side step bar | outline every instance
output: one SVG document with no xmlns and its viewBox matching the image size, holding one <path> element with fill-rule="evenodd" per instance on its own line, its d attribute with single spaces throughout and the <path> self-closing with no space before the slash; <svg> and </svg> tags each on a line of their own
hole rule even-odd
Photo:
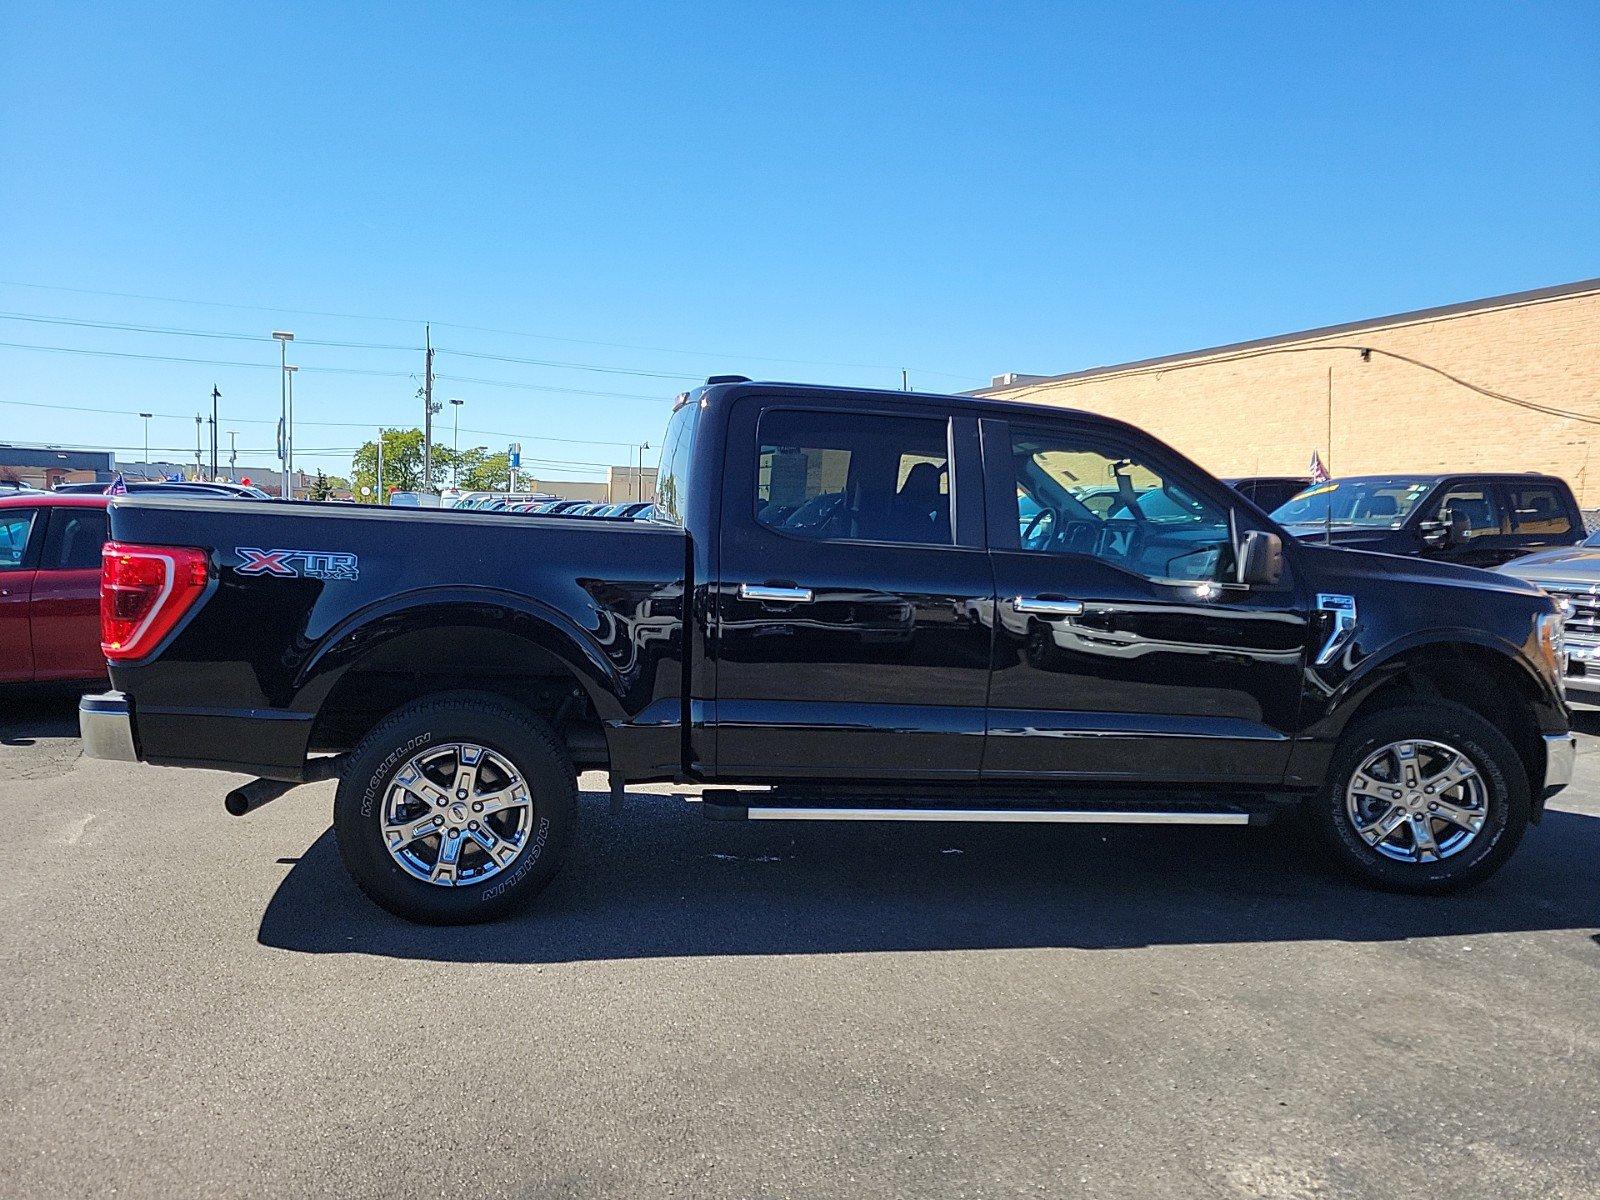
<svg viewBox="0 0 1600 1200">
<path fill-rule="evenodd" d="M 753 820 L 1032 823 L 1179 825 L 1245 825 L 1267 821 L 1273 814 L 1224 805 L 1157 807 L 1094 808 L 1077 806 L 964 808 L 928 806 L 891 806 L 866 803 L 844 806 L 752 802 L 749 793 L 709 790 L 702 797 L 703 815 L 712 820 Z"/>
</svg>

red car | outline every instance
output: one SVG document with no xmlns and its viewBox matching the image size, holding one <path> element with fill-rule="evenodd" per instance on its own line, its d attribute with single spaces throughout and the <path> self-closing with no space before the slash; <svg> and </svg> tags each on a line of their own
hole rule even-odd
<svg viewBox="0 0 1600 1200">
<path fill-rule="evenodd" d="M 47 492 L 24 492 L 0 497 L 0 684 L 54 681 L 104 680 L 108 669 L 100 645 L 99 601 L 102 547 L 108 536 L 107 496 L 100 494 L 62 494 Z"/>
</svg>

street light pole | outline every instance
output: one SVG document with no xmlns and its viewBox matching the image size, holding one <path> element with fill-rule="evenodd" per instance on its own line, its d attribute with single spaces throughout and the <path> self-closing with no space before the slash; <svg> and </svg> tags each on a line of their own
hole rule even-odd
<svg viewBox="0 0 1600 1200">
<path fill-rule="evenodd" d="M 287 458 L 287 475 L 289 491 L 289 498 L 293 499 L 294 452 L 293 441 L 293 385 L 298 366 L 290 363 L 286 368 L 288 379 L 287 404 L 287 420 L 285 434 L 285 446 Z"/>
<path fill-rule="evenodd" d="M 289 370 L 286 358 L 287 344 L 295 339 L 293 332 L 280 330 L 272 332 L 272 337 L 280 342 L 281 385 L 281 412 L 280 419 L 283 430 L 283 444 L 280 455 L 280 465 L 283 469 L 280 496 L 285 499 L 289 499 L 289 491 L 286 455 L 288 443 L 289 406 L 288 391 Z"/>
<path fill-rule="evenodd" d="M 236 464 L 237 458 L 236 441 L 237 431 L 232 430 L 227 431 L 230 441 L 230 472 L 236 474 Z"/>
<path fill-rule="evenodd" d="M 459 492 L 459 408 L 464 404 L 464 400 L 457 398 L 451 398 L 449 402 L 453 410 L 454 427 L 453 432 L 453 488 Z"/>
<path fill-rule="evenodd" d="M 149 454 L 149 427 L 148 423 L 154 414 L 142 412 L 137 415 L 143 420 L 144 426 L 144 459 L 146 472 L 148 473 L 150 463 Z"/>
<path fill-rule="evenodd" d="M 211 396 L 212 400 L 212 412 L 210 426 L 211 476 L 214 481 L 219 471 L 218 454 L 218 403 L 221 395 L 218 387 L 214 384 Z"/>
</svg>

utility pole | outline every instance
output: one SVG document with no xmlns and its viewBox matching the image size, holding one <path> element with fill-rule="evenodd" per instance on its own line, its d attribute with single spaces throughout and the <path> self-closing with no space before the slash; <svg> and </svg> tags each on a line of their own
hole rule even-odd
<svg viewBox="0 0 1600 1200">
<path fill-rule="evenodd" d="M 145 470 L 148 478 L 150 460 L 148 423 L 154 414 L 141 412 L 137 415 L 143 420 L 144 428 L 144 452 Z"/>
<path fill-rule="evenodd" d="M 197 413 L 195 417 L 196 427 L 196 478 L 200 477 L 203 469 L 202 460 L 202 445 L 201 438 L 203 419 L 201 414 Z"/>
<path fill-rule="evenodd" d="M 425 371 L 423 391 L 424 405 L 424 429 L 423 466 L 421 488 L 425 492 L 431 487 L 432 441 L 432 418 L 435 411 L 433 401 L 433 360 L 434 352 L 431 346 L 431 328 L 425 324 Z"/>
<path fill-rule="evenodd" d="M 910 392 L 908 378 L 908 370 L 902 367 L 902 392 Z"/>
<path fill-rule="evenodd" d="M 386 504 L 386 497 L 384 491 L 383 444 L 384 432 L 383 428 L 379 426 L 376 447 L 376 481 L 375 492 L 376 502 L 380 505 Z"/>
<path fill-rule="evenodd" d="M 218 386 L 214 384 L 211 396 L 212 400 L 212 410 L 210 434 L 211 450 L 211 476 L 214 481 L 217 477 L 219 468 L 218 457 L 218 403 L 221 395 Z"/>
</svg>

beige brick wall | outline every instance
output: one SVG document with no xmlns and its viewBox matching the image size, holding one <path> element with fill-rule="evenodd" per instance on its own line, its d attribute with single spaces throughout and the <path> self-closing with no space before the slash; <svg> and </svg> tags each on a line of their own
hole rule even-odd
<svg viewBox="0 0 1600 1200">
<path fill-rule="evenodd" d="M 1129 421 L 1168 441 L 1219 476 L 1305 473 L 1313 450 L 1319 451 L 1332 474 L 1461 470 L 1536 470 L 1567 478 L 1586 509 L 1600 506 L 1600 426 L 1533 412 L 1481 395 L 1428 370 L 1374 353 L 1368 362 L 1346 346 L 1368 346 L 1419 360 L 1482 387 L 1528 401 L 1589 415 L 1600 422 L 1600 291 L 1467 313 L 1423 319 L 1276 345 L 1262 350 L 1197 356 L 1176 363 L 989 392 L 998 397 L 1082 408 Z M 1332 373 L 1332 431 L 1328 430 L 1329 369 Z"/>
</svg>

